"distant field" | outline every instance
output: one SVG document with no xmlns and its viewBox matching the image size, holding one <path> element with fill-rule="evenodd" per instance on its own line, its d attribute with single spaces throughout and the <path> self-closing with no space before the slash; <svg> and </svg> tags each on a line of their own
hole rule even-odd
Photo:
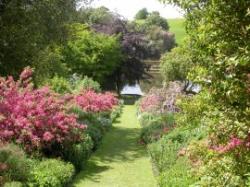
<svg viewBox="0 0 250 187">
<path fill-rule="evenodd" d="M 170 31 L 175 34 L 175 36 L 177 44 L 181 44 L 182 43 L 185 36 L 186 35 L 184 23 L 185 20 L 183 19 L 168 19 L 168 22 L 170 27 Z"/>
</svg>

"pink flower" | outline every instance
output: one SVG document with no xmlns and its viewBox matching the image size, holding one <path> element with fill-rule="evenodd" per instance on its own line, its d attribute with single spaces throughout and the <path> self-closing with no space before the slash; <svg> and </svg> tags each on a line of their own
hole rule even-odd
<svg viewBox="0 0 250 187">
<path fill-rule="evenodd" d="M 214 146 L 214 147 L 212 148 L 220 153 L 226 153 L 231 151 L 243 145 L 243 143 L 245 142 L 240 139 L 235 137 L 232 137 L 229 142 L 225 145 Z"/>
<path fill-rule="evenodd" d="M 43 140 L 45 140 L 47 142 L 51 141 L 54 137 L 50 132 L 45 132 L 43 135 Z"/>
<path fill-rule="evenodd" d="M 111 111 L 114 106 L 118 104 L 118 100 L 113 94 L 108 92 L 104 93 L 97 93 L 92 90 L 87 90 L 89 91 L 83 91 L 78 95 L 75 96 L 75 101 L 77 105 L 81 107 L 84 111 L 89 112 L 104 112 Z"/>
<path fill-rule="evenodd" d="M 14 141 L 24 145 L 27 151 L 31 151 L 34 149 L 38 149 L 48 148 L 53 144 L 67 144 L 81 141 L 81 137 L 80 135 L 85 129 L 82 125 L 78 123 L 75 115 L 67 113 L 69 109 L 65 104 L 66 102 L 63 97 L 53 92 L 47 87 L 36 89 L 34 89 L 30 83 L 26 82 L 26 85 L 22 84 L 23 80 L 29 78 L 31 75 L 31 69 L 25 69 L 16 83 L 12 77 L 4 78 L 0 78 L 0 117 L 1 115 L 0 124 L 0 139 L 3 141 L 10 142 Z"/>
</svg>

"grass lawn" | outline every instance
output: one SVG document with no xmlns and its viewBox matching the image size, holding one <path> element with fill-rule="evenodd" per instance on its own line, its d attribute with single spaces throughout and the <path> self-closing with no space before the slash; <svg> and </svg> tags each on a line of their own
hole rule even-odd
<svg viewBox="0 0 250 187">
<path fill-rule="evenodd" d="M 170 27 L 170 31 L 175 34 L 176 39 L 177 43 L 178 44 L 182 44 L 183 42 L 183 40 L 186 35 L 185 27 L 184 22 L 186 20 L 182 19 L 170 19 L 166 20 L 168 21 Z"/>
<path fill-rule="evenodd" d="M 113 127 L 105 136 L 102 144 L 99 148 L 94 154 L 89 161 L 85 169 L 76 177 L 72 186 L 75 187 L 155 187 L 156 185 L 155 180 L 153 176 L 152 171 L 150 160 L 145 148 L 137 143 L 138 136 L 140 131 L 140 127 L 137 120 L 136 115 L 136 109 L 134 105 L 126 105 L 123 109 L 123 114 L 113 126 Z"/>
</svg>

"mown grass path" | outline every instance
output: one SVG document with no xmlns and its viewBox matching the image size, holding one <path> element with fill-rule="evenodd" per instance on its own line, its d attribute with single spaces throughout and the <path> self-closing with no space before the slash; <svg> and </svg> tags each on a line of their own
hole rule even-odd
<svg viewBox="0 0 250 187">
<path fill-rule="evenodd" d="M 140 131 L 140 128 L 136 116 L 136 111 L 135 106 L 130 105 L 126 105 L 123 109 L 123 113 L 122 115 L 113 126 L 112 128 L 105 136 L 102 144 L 97 151 L 93 154 L 84 170 L 76 176 L 72 186 L 75 187 L 154 187 L 156 186 L 152 171 L 150 160 L 146 152 L 145 148 L 137 143 L 138 136 Z"/>
</svg>

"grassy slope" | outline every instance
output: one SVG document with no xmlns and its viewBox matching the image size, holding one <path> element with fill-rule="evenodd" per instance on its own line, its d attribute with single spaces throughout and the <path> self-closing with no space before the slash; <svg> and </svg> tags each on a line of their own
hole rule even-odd
<svg viewBox="0 0 250 187">
<path fill-rule="evenodd" d="M 144 147 L 136 143 L 139 133 L 140 129 L 135 115 L 136 111 L 135 106 L 125 106 L 121 117 L 111 130 L 112 131 L 108 132 L 104 138 L 103 143 L 96 153 L 91 157 L 85 170 L 80 173 L 76 178 L 74 182 L 74 187 L 152 187 L 156 186 L 154 177 L 152 173 L 151 164 L 148 156 Z"/>
<path fill-rule="evenodd" d="M 168 19 L 168 22 L 170 27 L 170 31 L 175 34 L 176 39 L 177 43 L 177 44 L 181 44 L 182 43 L 185 36 L 186 35 L 184 21 L 186 20 L 182 19 Z"/>
</svg>

